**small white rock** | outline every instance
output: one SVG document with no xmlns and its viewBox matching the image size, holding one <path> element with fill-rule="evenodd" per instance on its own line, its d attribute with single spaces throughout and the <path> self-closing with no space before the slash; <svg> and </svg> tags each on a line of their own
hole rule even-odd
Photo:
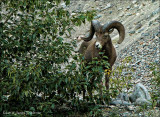
<svg viewBox="0 0 160 117">
<path fill-rule="evenodd" d="M 125 15 L 123 14 L 118 15 L 121 17 Z"/>
<path fill-rule="evenodd" d="M 76 13 L 71 13 L 71 17 L 72 16 L 76 15 Z"/>
<path fill-rule="evenodd" d="M 67 4 L 63 3 L 60 5 L 64 8 L 67 6 L 65 5 Z"/>
<path fill-rule="evenodd" d="M 132 105 L 131 106 L 127 106 L 127 108 L 130 112 L 131 111 L 135 110 L 136 107 Z"/>
<path fill-rule="evenodd" d="M 132 1 L 132 3 L 134 4 L 138 1 L 136 0 Z"/>
<path fill-rule="evenodd" d="M 136 13 L 136 16 L 139 16 L 140 14 L 141 13 Z"/>
<path fill-rule="evenodd" d="M 115 48 L 118 48 L 120 46 L 116 45 L 115 44 Z"/>
</svg>

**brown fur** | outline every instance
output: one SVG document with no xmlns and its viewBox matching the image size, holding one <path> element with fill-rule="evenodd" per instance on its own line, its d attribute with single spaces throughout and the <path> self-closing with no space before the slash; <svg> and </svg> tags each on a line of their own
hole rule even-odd
<svg viewBox="0 0 160 117">
<path fill-rule="evenodd" d="M 83 41 L 80 47 L 79 52 L 80 53 L 84 55 L 86 61 L 93 61 L 91 60 L 95 57 L 99 57 L 99 52 L 102 50 L 99 50 L 96 48 L 95 47 L 96 40 L 94 39 L 90 40 L 92 41 L 87 42 Z M 116 53 L 115 49 L 111 41 L 110 36 L 109 38 L 108 36 L 109 40 L 106 44 L 105 42 L 103 53 L 104 51 L 104 56 L 107 56 L 108 58 L 108 60 L 107 60 L 110 65 L 110 69 L 112 69 L 112 67 L 115 61 L 117 56 Z M 106 78 L 106 83 L 105 83 L 107 90 L 109 87 L 109 76 L 105 76 Z M 104 67 L 104 69 L 108 69 L 106 68 Z"/>
<path fill-rule="evenodd" d="M 86 61 L 92 61 L 94 57 L 98 57 L 99 59 L 100 55 L 99 52 L 104 52 L 104 56 L 106 56 L 109 58 L 106 60 L 110 65 L 110 70 L 112 70 L 112 66 L 113 66 L 117 56 L 116 53 L 116 51 L 113 45 L 110 36 L 108 35 L 114 31 L 109 29 L 116 28 L 118 30 L 120 37 L 118 43 L 121 43 L 124 39 L 125 34 L 125 30 L 123 26 L 120 22 L 114 21 L 109 24 L 101 25 L 100 22 L 96 21 L 92 21 L 90 31 L 90 33 L 88 37 L 82 37 L 82 40 L 84 40 L 81 45 L 79 49 L 79 53 L 83 54 L 85 58 Z M 105 83 L 106 89 L 109 89 L 109 76 L 111 75 L 105 74 Z M 97 48 L 96 49 L 95 43 L 98 42 L 102 47 L 101 49 Z M 92 39 L 95 32 L 96 36 L 96 39 Z M 104 70 L 108 68 L 103 67 L 104 69 Z"/>
</svg>

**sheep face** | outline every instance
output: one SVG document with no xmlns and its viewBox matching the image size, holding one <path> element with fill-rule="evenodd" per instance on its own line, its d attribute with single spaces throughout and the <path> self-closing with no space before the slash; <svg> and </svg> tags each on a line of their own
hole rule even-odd
<svg viewBox="0 0 160 117">
<path fill-rule="evenodd" d="M 110 36 L 107 34 L 100 33 L 96 33 L 96 37 L 95 48 L 101 50 L 107 43 L 110 39 Z"/>
</svg>

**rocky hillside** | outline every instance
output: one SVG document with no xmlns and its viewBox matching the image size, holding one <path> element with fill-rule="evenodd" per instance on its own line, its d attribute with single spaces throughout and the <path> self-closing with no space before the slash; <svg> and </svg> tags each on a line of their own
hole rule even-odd
<svg viewBox="0 0 160 117">
<path fill-rule="evenodd" d="M 103 24 L 114 20 L 121 21 L 124 26 L 126 30 L 126 36 L 124 41 L 120 46 L 115 43 L 118 38 L 118 34 L 116 30 L 111 36 L 116 48 L 118 52 L 123 49 L 130 44 L 143 37 L 148 35 L 148 31 L 149 32 L 157 33 L 155 32 L 158 31 L 156 27 L 158 27 L 160 22 L 159 13 L 160 13 L 159 2 L 158 0 L 150 0 L 144 1 L 146 0 L 138 1 L 140 0 L 125 1 L 117 0 L 119 1 L 113 0 L 86 0 L 79 0 L 74 1 L 71 1 L 71 6 L 70 4 L 69 9 L 73 12 L 77 12 L 91 10 L 96 10 L 98 15 L 94 18 L 98 20 Z M 89 29 L 90 25 L 90 23 L 85 23 L 87 24 L 80 26 L 82 27 L 76 27 L 76 31 L 73 34 L 73 38 L 79 36 L 77 35 L 82 35 L 86 33 Z"/>
<path fill-rule="evenodd" d="M 111 35 L 112 41 L 115 47 L 118 54 L 118 57 L 115 64 L 114 63 L 114 67 L 115 71 L 118 66 L 125 65 L 125 67 L 122 72 L 122 76 L 126 76 L 130 75 L 132 79 L 131 78 L 131 83 L 135 84 L 140 83 L 141 83 L 145 86 L 146 86 L 149 91 L 150 92 L 154 90 L 154 89 L 151 82 L 152 77 L 152 73 L 150 69 L 152 63 L 156 63 L 159 67 L 159 50 L 160 28 L 160 8 L 160 4 L 158 0 L 141 0 L 143 1 L 137 0 L 126 1 L 118 0 L 79 0 L 75 1 L 71 1 L 71 5 L 67 8 L 72 12 L 77 12 L 91 10 L 96 10 L 98 15 L 94 17 L 95 19 L 100 21 L 102 24 L 115 20 L 122 22 L 125 28 L 126 34 L 125 39 L 122 44 L 119 45 L 116 43 L 119 37 L 118 32 L 115 30 Z M 74 33 L 73 31 L 72 39 L 80 35 L 85 35 L 89 29 L 90 28 L 90 24 L 88 21 L 86 24 L 79 27 L 75 27 L 76 31 Z M 122 116 L 131 116 L 131 112 L 123 112 L 119 112 L 122 113 Z M 128 62 L 130 63 L 123 63 L 123 61 L 126 57 L 130 57 L 131 61 Z M 152 113 L 158 113 L 154 115 L 159 116 L 159 112 L 157 108 L 156 110 L 152 111 Z M 133 70 L 134 71 L 129 71 L 127 70 L 128 68 Z M 135 108 L 132 105 L 131 108 Z M 136 116 L 141 116 L 139 115 L 133 115 Z M 133 109 L 134 111 L 137 109 Z M 128 115 L 124 114 L 128 113 Z"/>
<path fill-rule="evenodd" d="M 159 45 L 160 29 L 159 25 L 160 21 L 160 8 L 159 4 L 160 4 L 158 0 L 149 0 L 145 1 L 145 0 L 140 1 L 138 0 L 125 1 L 117 0 L 119 1 L 113 0 L 86 0 L 88 1 L 83 0 L 71 1 L 71 5 L 67 8 L 72 12 L 77 12 L 91 10 L 96 10 L 97 12 L 97 16 L 95 16 L 95 19 L 100 21 L 102 24 L 115 20 L 122 22 L 125 28 L 126 34 L 125 38 L 122 44 L 118 45 L 117 41 L 119 38 L 118 32 L 115 29 L 114 31 L 111 35 L 112 41 L 113 42 L 117 52 L 118 56 L 117 60 L 114 66 L 115 68 L 123 63 L 122 62 L 122 61 L 125 57 L 130 56 L 132 57 L 132 61 L 128 64 L 135 68 L 136 73 L 133 73 L 133 77 L 140 81 L 140 79 L 146 77 L 150 76 L 149 69 L 149 65 L 150 63 L 154 63 L 159 64 Z M 74 32 L 73 33 L 72 38 L 74 38 L 80 35 L 82 35 L 86 34 L 90 27 L 90 22 L 87 22 L 86 24 L 79 27 L 75 27 L 76 31 Z M 124 70 L 124 75 L 128 74 Z"/>
</svg>

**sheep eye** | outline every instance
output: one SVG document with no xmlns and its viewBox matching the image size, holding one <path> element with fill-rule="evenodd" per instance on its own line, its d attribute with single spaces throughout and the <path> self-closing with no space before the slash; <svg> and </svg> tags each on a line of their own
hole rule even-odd
<svg viewBox="0 0 160 117">
<path fill-rule="evenodd" d="M 108 36 L 109 35 L 104 35 L 103 38 L 107 38 Z"/>
</svg>

